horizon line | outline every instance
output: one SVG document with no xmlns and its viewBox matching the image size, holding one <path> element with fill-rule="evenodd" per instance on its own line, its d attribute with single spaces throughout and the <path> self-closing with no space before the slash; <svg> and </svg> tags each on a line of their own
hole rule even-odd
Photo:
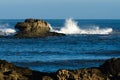
<svg viewBox="0 0 120 80">
<path fill-rule="evenodd" d="M 120 19 L 114 18 L 70 18 L 72 19 L 79 20 L 77 19 L 82 20 L 120 20 Z M 71 19 L 69 18 L 14 18 L 12 19 L 14 20 L 19 19 L 19 20 L 32 19 Z M 11 18 L 1 18 L 0 20 L 4 20 L 8 19 L 9 20 L 13 18 Z"/>
</svg>

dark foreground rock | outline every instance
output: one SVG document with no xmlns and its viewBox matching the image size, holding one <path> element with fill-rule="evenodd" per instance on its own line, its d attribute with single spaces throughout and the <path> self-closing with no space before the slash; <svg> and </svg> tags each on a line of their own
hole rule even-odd
<svg viewBox="0 0 120 80">
<path fill-rule="evenodd" d="M 27 19 L 23 22 L 19 22 L 15 25 L 15 29 L 19 30 L 18 31 L 16 35 L 14 36 L 21 38 L 27 38 L 36 37 L 40 37 L 55 36 L 64 36 L 65 34 L 53 32 L 50 32 L 50 27 L 49 23 L 46 22 L 42 20 L 36 19 Z"/>
<path fill-rule="evenodd" d="M 50 80 L 50 77 L 48 76 L 53 76 L 52 72 L 51 74 L 50 74 L 42 72 L 35 71 L 31 70 L 28 68 L 24 68 L 13 65 L 13 64 L 3 60 L 0 60 L 0 80 L 45 80 L 42 78 L 46 78 Z"/>
<path fill-rule="evenodd" d="M 84 69 L 70 70 L 63 69 L 53 73 L 47 73 L 36 71 L 31 70 L 27 68 L 24 68 L 16 66 L 11 63 L 7 62 L 3 60 L 0 60 L 0 80 L 120 80 L 120 58 L 116 58 L 118 59 L 113 59 L 107 60 L 104 64 L 97 68 L 88 68 Z"/>
<path fill-rule="evenodd" d="M 116 58 L 108 60 L 104 63 L 104 64 L 100 66 L 101 71 L 105 74 L 111 78 L 113 78 L 113 80 L 120 80 L 120 58 L 114 59 Z"/>
</svg>

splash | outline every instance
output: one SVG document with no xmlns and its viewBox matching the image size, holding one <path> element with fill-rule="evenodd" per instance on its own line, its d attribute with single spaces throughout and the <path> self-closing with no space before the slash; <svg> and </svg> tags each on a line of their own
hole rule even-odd
<svg viewBox="0 0 120 80">
<path fill-rule="evenodd" d="M 85 29 L 81 29 L 80 26 L 78 26 L 77 22 L 71 19 L 67 19 L 65 23 L 64 27 L 63 27 L 59 30 L 52 30 L 59 33 L 70 34 L 109 34 L 113 31 L 112 28 L 106 28 L 100 29 L 99 26 L 95 26 Z"/>
<path fill-rule="evenodd" d="M 51 32 L 53 32 L 53 30 L 54 30 L 50 24 L 48 24 L 49 27 Z"/>
<path fill-rule="evenodd" d="M 12 35 L 16 33 L 16 30 L 11 28 L 7 28 L 10 26 L 7 24 L 3 24 L 1 25 L 0 26 L 0 36 L 5 36 Z"/>
</svg>

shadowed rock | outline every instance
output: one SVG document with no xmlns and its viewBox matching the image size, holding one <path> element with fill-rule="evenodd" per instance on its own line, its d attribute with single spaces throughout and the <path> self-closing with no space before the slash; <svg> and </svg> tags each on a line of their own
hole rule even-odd
<svg viewBox="0 0 120 80">
<path fill-rule="evenodd" d="M 120 80 L 120 62 L 120 58 L 115 59 L 117 58 L 112 58 L 114 59 L 107 60 L 104 64 L 100 66 L 101 71 L 105 74 L 108 74 L 106 75 L 112 78 L 119 78 L 118 80 Z"/>
<path fill-rule="evenodd" d="M 42 20 L 38 19 L 27 19 L 23 22 L 19 22 L 15 25 L 15 29 L 18 29 L 18 31 L 16 35 L 14 36 L 18 37 L 23 38 L 38 37 L 42 37 L 53 36 L 64 36 L 65 34 L 53 32 L 50 32 L 50 27 L 49 23 L 46 22 Z"/>
<path fill-rule="evenodd" d="M 52 73 L 48 73 L 42 72 L 31 70 L 27 68 L 24 68 L 13 65 L 13 64 L 3 60 L 0 60 L 0 80 L 120 80 L 120 58 L 116 58 L 118 59 L 112 59 L 105 61 L 105 63 L 99 67 L 98 68 L 94 67 L 96 68 L 86 68 L 82 69 L 70 70 L 65 69 L 59 70 L 56 72 Z"/>
</svg>

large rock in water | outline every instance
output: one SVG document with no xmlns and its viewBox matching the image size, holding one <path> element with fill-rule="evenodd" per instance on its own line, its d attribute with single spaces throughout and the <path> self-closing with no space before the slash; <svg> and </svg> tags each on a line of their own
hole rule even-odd
<svg viewBox="0 0 120 80">
<path fill-rule="evenodd" d="M 65 69 L 59 70 L 56 72 L 52 73 L 48 73 L 36 71 L 31 70 L 27 68 L 24 68 L 13 65 L 13 64 L 3 60 L 0 60 L 0 80 L 120 80 L 120 58 L 116 58 L 118 59 L 112 59 L 105 61 L 105 63 L 101 65 L 101 66 L 97 68 L 98 67 L 92 68 L 88 68 L 73 70 L 69 70 Z"/>
<path fill-rule="evenodd" d="M 49 23 L 46 22 L 42 20 L 36 19 L 27 19 L 23 22 L 19 22 L 15 25 L 15 29 L 18 29 L 18 32 L 15 36 L 17 37 L 24 38 L 28 37 L 26 38 L 35 37 L 39 37 L 54 36 L 64 36 L 65 34 L 53 32 L 50 32 L 50 27 Z"/>
</svg>

